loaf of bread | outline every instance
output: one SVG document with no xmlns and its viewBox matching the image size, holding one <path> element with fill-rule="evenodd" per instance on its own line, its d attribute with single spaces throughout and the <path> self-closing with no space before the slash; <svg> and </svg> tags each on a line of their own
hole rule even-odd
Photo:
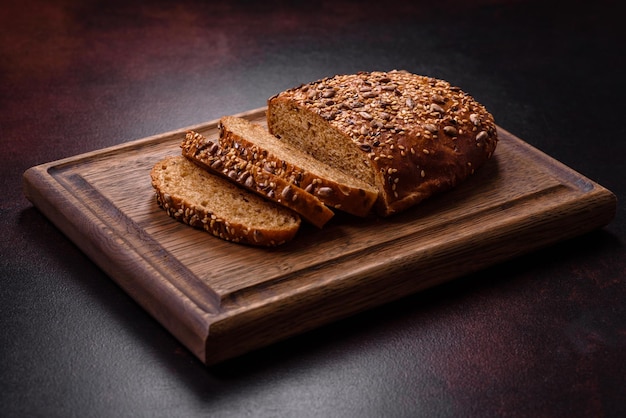
<svg viewBox="0 0 626 418">
<path fill-rule="evenodd" d="M 196 132 L 187 132 L 185 138 L 181 144 L 182 154 L 193 162 L 209 172 L 219 175 L 234 183 L 267 199 L 273 201 L 293 210 L 315 226 L 321 228 L 334 216 L 334 212 L 325 205 L 315 196 L 279 177 L 248 161 L 239 158 L 234 149 L 224 149 L 217 143 Z"/>
<path fill-rule="evenodd" d="M 292 211 L 281 206 L 270 202 L 233 184 L 222 178 L 209 173 L 182 156 L 172 156 L 158 162 L 151 170 L 152 185 L 156 191 L 157 202 L 171 217 L 194 227 L 203 229 L 224 240 L 258 246 L 276 246 L 291 240 L 298 232 L 301 222 L 300 217 Z"/>
<path fill-rule="evenodd" d="M 369 214 L 378 197 L 378 189 L 360 180 L 322 162 L 284 141 L 279 140 L 268 132 L 264 127 L 252 123 L 245 119 L 232 116 L 222 117 L 219 123 L 219 143 L 221 147 L 235 150 L 239 157 L 254 164 L 259 167 L 314 195 L 327 205 L 351 214 L 362 217 Z"/>
<path fill-rule="evenodd" d="M 493 116 L 479 103 L 469 95 L 445 81 L 400 71 L 368 72 L 330 77 L 281 92 L 268 100 L 267 129 L 239 117 L 225 116 L 219 121 L 219 142 L 210 140 L 195 132 L 188 132 L 181 144 L 182 156 L 167 158 L 155 165 L 151 172 L 152 184 L 157 192 L 157 200 L 170 216 L 195 227 L 202 228 L 223 239 L 252 245 L 273 246 L 292 240 L 300 227 L 301 217 L 317 227 L 322 227 L 335 215 L 330 207 L 358 216 L 367 216 L 374 208 L 377 215 L 386 216 L 403 211 L 435 194 L 455 186 L 470 176 L 493 155 L 498 141 L 497 130 Z"/>
<path fill-rule="evenodd" d="M 426 198 L 454 186 L 472 174 L 492 156 L 498 140 L 494 119 L 486 109 L 469 95 L 445 81 L 413 74 L 403 71 L 368 72 L 330 77 L 281 92 L 268 100 L 267 122 L 269 131 L 294 147 L 377 188 L 379 195 L 376 207 L 377 214 L 385 216 L 405 210 Z"/>
</svg>

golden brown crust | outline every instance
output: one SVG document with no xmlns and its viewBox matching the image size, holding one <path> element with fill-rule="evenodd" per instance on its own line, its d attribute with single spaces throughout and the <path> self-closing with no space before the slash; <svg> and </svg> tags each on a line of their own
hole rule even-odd
<svg viewBox="0 0 626 418">
<path fill-rule="evenodd" d="M 368 158 L 365 163 L 371 171 L 374 185 L 379 189 L 378 213 L 384 216 L 401 211 L 438 192 L 454 186 L 474 172 L 493 154 L 498 140 L 493 116 L 469 95 L 445 81 L 398 71 L 340 75 L 320 80 L 285 91 L 268 100 L 268 128 L 273 134 L 284 136 L 284 127 L 279 119 L 289 114 L 299 118 L 303 111 L 313 116 L 308 123 L 329 125 L 339 139 L 348 140 Z M 310 148 L 309 152 L 319 152 Z"/>
<path fill-rule="evenodd" d="M 232 116 L 222 117 L 219 124 L 219 142 L 221 147 L 235 150 L 238 156 L 295 185 L 314 195 L 327 205 L 351 214 L 362 217 L 369 214 L 378 197 L 378 192 L 376 188 L 329 166 L 305 153 L 274 137 L 262 126 L 253 124 L 244 119 Z"/>
<path fill-rule="evenodd" d="M 253 164 L 238 157 L 234 150 L 224 150 L 216 143 L 195 132 L 189 131 L 186 135 L 181 145 L 183 155 L 206 170 L 219 175 L 265 198 L 282 205 L 296 212 L 309 222 L 320 228 L 324 225 L 334 216 L 333 212 L 316 197 Z"/>
<path fill-rule="evenodd" d="M 299 230 L 300 222 L 299 216 L 282 207 L 263 200 L 217 176 L 211 175 L 182 156 L 173 156 L 164 159 L 155 164 L 150 173 L 152 185 L 155 189 L 157 203 L 171 217 L 195 228 L 202 229 L 224 240 L 242 244 L 271 247 L 280 245 L 293 239 Z M 268 222 L 259 222 L 257 217 L 250 216 L 247 223 L 233 216 L 230 208 L 224 206 L 234 207 L 243 201 L 252 206 L 255 210 L 263 213 L 266 217 L 286 220 L 273 225 Z M 182 178 L 181 171 L 186 179 L 185 188 L 177 182 Z M 221 202 L 215 203 L 216 194 L 220 194 Z M 200 202 L 197 196 L 203 196 Z"/>
</svg>

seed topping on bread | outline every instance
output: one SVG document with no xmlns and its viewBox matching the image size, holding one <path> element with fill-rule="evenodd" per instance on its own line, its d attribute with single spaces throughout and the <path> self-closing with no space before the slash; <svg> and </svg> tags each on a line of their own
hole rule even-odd
<svg viewBox="0 0 626 418">
<path fill-rule="evenodd" d="M 302 102 L 315 109 L 324 119 L 350 133 L 353 138 L 360 143 L 363 150 L 371 151 L 378 148 L 383 152 L 371 153 L 371 158 L 388 158 L 396 154 L 406 154 L 407 148 L 401 143 L 389 139 L 387 133 L 404 134 L 410 132 L 414 135 L 433 139 L 445 134 L 453 139 L 464 132 L 458 130 L 456 126 L 467 124 L 468 117 L 478 148 L 495 140 L 495 125 L 492 119 L 485 117 L 485 109 L 463 91 L 446 81 L 428 77 L 418 76 L 402 71 L 393 71 L 388 73 L 373 73 L 361 72 L 355 75 L 343 75 L 327 78 L 292 89 L 294 100 Z M 423 149 L 423 153 L 428 153 L 429 149 Z M 416 76 L 420 83 L 416 84 Z"/>
</svg>

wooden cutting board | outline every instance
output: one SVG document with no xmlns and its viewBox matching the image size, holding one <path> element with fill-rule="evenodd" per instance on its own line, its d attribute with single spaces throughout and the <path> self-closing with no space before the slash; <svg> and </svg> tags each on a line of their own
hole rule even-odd
<svg viewBox="0 0 626 418">
<path fill-rule="evenodd" d="M 229 243 L 175 221 L 157 206 L 148 172 L 164 156 L 180 154 L 179 144 L 188 128 L 216 139 L 218 121 L 214 121 L 29 168 L 24 175 L 25 196 L 141 305 L 206 364 L 212 364 L 321 325 L 475 271 L 504 260 L 609 224 L 616 212 L 616 197 L 610 192 L 498 127 L 501 139 L 494 157 L 468 181 L 391 219 L 358 219 L 339 214 L 320 230 L 305 224 L 294 241 L 276 249 L 255 248 Z M 241 114 L 254 122 L 265 124 L 265 108 Z"/>
</svg>

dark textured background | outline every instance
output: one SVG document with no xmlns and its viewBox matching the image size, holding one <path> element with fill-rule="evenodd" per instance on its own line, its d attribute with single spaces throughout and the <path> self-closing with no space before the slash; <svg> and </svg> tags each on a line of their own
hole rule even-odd
<svg viewBox="0 0 626 418">
<path fill-rule="evenodd" d="M 415 2 L 267 1 L 21 1 L 5 2 L 0 10 L 0 188 L 0 416 L 201 416 L 624 416 L 626 412 L 626 210 L 624 101 L 626 28 L 615 1 L 445 1 Z M 22 196 L 21 175 L 31 166 L 264 106 L 268 97 L 288 87 L 338 73 L 395 68 L 446 79 L 475 96 L 490 109 L 499 125 L 616 193 L 620 202 L 616 219 L 606 228 L 491 268 L 211 368 L 202 365 L 90 261 Z"/>
</svg>

